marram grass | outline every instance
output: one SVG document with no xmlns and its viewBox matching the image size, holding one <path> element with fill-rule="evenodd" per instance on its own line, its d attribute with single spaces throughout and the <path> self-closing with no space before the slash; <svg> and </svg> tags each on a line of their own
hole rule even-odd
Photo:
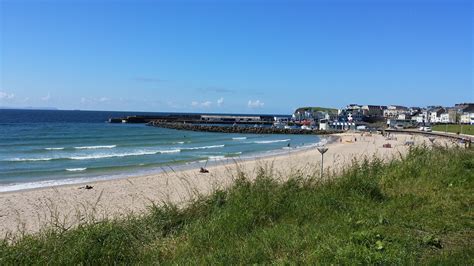
<svg viewBox="0 0 474 266">
<path fill-rule="evenodd" d="M 284 182 L 273 181 L 270 171 L 261 170 L 256 180 L 250 181 L 242 175 L 231 188 L 225 191 L 217 191 L 208 197 L 204 197 L 181 209 L 172 205 L 152 206 L 148 214 L 143 216 L 130 216 L 126 219 L 102 221 L 84 224 L 69 230 L 54 228 L 46 229 L 37 234 L 0 242 L 0 265 L 37 264 L 238 264 L 264 263 L 299 264 L 395 264 L 474 265 L 474 212 L 474 150 L 437 147 L 432 149 L 424 148 L 415 148 L 404 158 L 385 163 L 375 159 L 354 164 L 341 175 L 324 182 L 313 179 L 305 179 L 295 176 Z"/>
</svg>

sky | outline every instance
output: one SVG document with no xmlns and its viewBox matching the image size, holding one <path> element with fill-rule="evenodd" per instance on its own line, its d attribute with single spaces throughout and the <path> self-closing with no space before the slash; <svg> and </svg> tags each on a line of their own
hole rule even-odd
<svg viewBox="0 0 474 266">
<path fill-rule="evenodd" d="M 116 0 L 48 1 L 0 0 L 0 107 L 54 107 L 62 109 L 176 112 L 253 113 L 291 113 L 299 106 L 319 106 L 341 108 L 351 103 L 368 104 L 418 106 L 437 105 L 450 106 L 460 102 L 474 102 L 473 75 L 473 6 L 471 1 L 453 0 L 379 0 L 250 1 L 197 1 L 136 1 Z"/>
</svg>

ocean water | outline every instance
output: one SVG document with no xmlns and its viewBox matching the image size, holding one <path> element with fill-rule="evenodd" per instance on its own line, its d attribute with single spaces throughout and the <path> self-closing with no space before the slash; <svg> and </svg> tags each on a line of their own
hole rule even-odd
<svg viewBox="0 0 474 266">
<path fill-rule="evenodd" d="M 286 152 L 290 149 L 307 148 L 316 145 L 323 140 L 317 136 L 301 135 L 266 135 L 213 133 L 182 131 L 145 126 L 144 124 L 112 124 L 104 122 L 110 117 L 145 113 L 132 113 L 72 111 L 4 110 L 0 110 L 0 192 L 62 184 L 78 183 L 86 181 L 129 176 L 162 171 L 163 167 L 197 167 L 229 160 L 250 158 Z"/>
</svg>

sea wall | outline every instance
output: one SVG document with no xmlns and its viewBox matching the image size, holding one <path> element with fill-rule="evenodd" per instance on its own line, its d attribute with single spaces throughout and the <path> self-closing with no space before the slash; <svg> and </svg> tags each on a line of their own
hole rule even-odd
<svg viewBox="0 0 474 266">
<path fill-rule="evenodd" d="M 231 126 L 225 127 L 221 126 L 199 125 L 195 124 L 173 123 L 168 123 L 153 121 L 147 124 L 153 126 L 172 129 L 181 130 L 195 131 L 206 132 L 229 133 L 236 133 L 259 134 L 293 134 L 316 135 L 321 135 L 339 133 L 343 131 L 325 131 L 315 130 L 293 129 L 272 128 L 268 127 L 251 127 Z"/>
</svg>

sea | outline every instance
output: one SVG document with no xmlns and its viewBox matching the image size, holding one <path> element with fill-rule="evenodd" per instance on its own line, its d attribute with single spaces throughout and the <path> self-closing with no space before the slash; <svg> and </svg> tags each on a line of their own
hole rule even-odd
<svg viewBox="0 0 474 266">
<path fill-rule="evenodd" d="M 327 140 L 322 137 L 311 135 L 278 135 L 236 134 L 181 131 L 148 126 L 144 124 L 119 124 L 107 123 L 108 118 L 132 115 L 154 115 L 163 113 L 117 112 L 95 111 L 31 110 L 19 110 L 1 109 L 0 114 L 0 192 L 19 190 L 67 184 L 71 184 L 156 173 L 172 169 L 198 168 L 210 165 L 286 153 L 299 149 L 307 149 L 321 144 Z"/>
</svg>

